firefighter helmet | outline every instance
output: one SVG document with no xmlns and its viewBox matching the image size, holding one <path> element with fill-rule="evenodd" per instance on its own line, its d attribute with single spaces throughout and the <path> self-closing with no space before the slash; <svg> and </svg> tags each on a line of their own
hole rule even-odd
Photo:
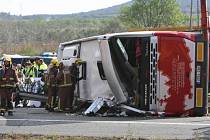
<svg viewBox="0 0 210 140">
<path fill-rule="evenodd" d="M 12 64 L 12 60 L 11 57 L 6 56 L 4 59 L 4 64 L 6 60 L 7 61 L 8 61 L 10 65 Z"/>
<path fill-rule="evenodd" d="M 83 62 L 82 61 L 79 57 L 75 62 L 75 64 L 79 65 Z"/>
<path fill-rule="evenodd" d="M 55 66 L 59 66 L 59 62 L 58 59 L 55 58 L 51 60 L 51 64 Z"/>
</svg>

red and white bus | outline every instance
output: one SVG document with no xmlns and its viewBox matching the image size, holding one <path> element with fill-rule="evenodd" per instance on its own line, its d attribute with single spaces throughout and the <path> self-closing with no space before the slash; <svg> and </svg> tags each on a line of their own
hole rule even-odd
<svg viewBox="0 0 210 140">
<path fill-rule="evenodd" d="M 84 63 L 81 66 L 80 72 L 82 77 L 80 81 L 76 92 L 80 92 L 78 97 L 93 101 L 97 97 L 101 97 L 108 98 L 114 95 L 116 104 L 121 104 L 123 103 L 133 105 L 142 110 L 148 111 L 163 112 L 168 115 L 181 115 L 185 114 L 193 116 L 201 116 L 207 114 L 208 80 L 208 72 L 207 65 L 208 53 L 205 40 L 204 40 L 201 32 L 188 32 L 166 31 L 144 31 L 140 32 L 130 32 L 109 34 L 81 39 L 63 43 L 61 43 L 58 52 L 58 58 L 66 64 L 69 65 L 77 58 L 81 58 Z"/>
</svg>

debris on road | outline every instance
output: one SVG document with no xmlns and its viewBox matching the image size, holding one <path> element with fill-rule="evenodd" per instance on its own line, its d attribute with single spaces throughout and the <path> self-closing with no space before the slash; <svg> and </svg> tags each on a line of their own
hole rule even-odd
<svg viewBox="0 0 210 140">
<path fill-rule="evenodd" d="M 159 116 L 163 117 L 165 114 L 166 113 L 162 112 L 146 111 L 138 109 L 137 108 L 122 104 L 118 105 L 114 104 L 113 100 L 105 99 L 101 97 L 97 97 L 88 108 L 84 111 L 83 115 L 89 116 L 93 116 L 110 117 L 114 117 L 112 116 L 119 117 L 136 116 Z"/>
</svg>

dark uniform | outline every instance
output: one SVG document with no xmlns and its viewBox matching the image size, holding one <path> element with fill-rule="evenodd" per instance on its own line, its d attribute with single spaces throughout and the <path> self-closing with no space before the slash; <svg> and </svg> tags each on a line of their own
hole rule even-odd
<svg viewBox="0 0 210 140">
<path fill-rule="evenodd" d="M 61 62 L 59 66 L 59 72 L 57 76 L 58 88 L 58 109 L 61 111 L 72 111 L 73 107 L 72 107 L 74 96 L 74 87 L 73 82 L 71 78 L 71 75 L 69 67 L 64 67 L 63 63 Z"/>
<path fill-rule="evenodd" d="M 12 111 L 13 107 L 12 103 L 13 93 L 15 91 L 16 85 L 18 81 L 18 78 L 15 70 L 11 68 L 11 59 L 5 59 L 4 62 L 4 66 L 0 71 L 0 99 L 1 97 L 0 104 L 0 108 L 3 109 L 8 110 L 8 114 L 11 115 L 12 115 Z"/>
<path fill-rule="evenodd" d="M 58 67 L 55 65 L 57 64 L 53 65 L 52 65 L 51 69 L 50 67 L 47 75 L 47 90 L 48 94 L 47 109 L 49 109 L 51 111 L 56 107 L 56 103 L 57 91 L 57 85 L 56 78 L 58 71 Z"/>
</svg>

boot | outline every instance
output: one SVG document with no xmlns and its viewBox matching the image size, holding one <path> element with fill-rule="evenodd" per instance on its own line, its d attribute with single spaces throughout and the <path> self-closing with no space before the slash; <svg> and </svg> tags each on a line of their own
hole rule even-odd
<svg viewBox="0 0 210 140">
<path fill-rule="evenodd" d="M 0 116 L 5 116 L 5 114 L 6 110 L 2 108 L 0 110 Z"/>
<path fill-rule="evenodd" d="M 8 116 L 13 116 L 13 111 L 11 110 L 8 111 Z"/>
</svg>

